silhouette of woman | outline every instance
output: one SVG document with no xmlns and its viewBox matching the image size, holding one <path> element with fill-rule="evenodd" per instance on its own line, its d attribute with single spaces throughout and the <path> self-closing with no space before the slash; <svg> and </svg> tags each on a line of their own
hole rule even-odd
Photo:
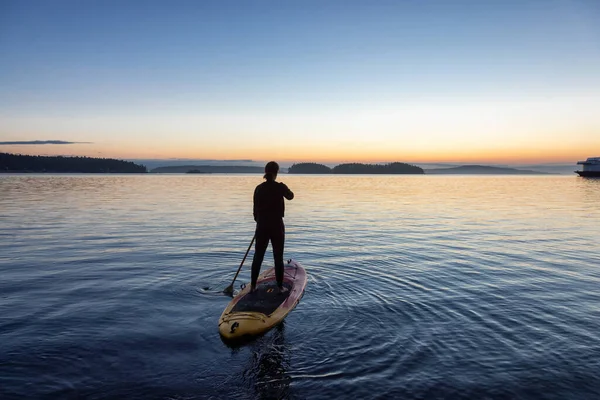
<svg viewBox="0 0 600 400">
<path fill-rule="evenodd" d="M 279 165 L 273 161 L 266 163 L 264 177 L 266 181 L 260 184 L 255 188 L 253 200 L 253 211 L 254 219 L 257 223 L 255 251 L 252 264 L 251 281 L 251 291 L 255 290 L 259 273 L 269 241 L 272 245 L 275 268 L 276 279 L 280 292 L 287 291 L 283 286 L 283 275 L 284 269 L 283 258 L 285 231 L 283 220 L 285 208 L 284 199 L 292 200 L 294 196 L 293 192 L 284 184 L 275 180 L 279 171 Z"/>
</svg>

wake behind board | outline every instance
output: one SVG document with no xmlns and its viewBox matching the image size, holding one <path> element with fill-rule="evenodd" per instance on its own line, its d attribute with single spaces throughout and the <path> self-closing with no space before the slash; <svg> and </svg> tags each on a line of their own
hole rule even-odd
<svg viewBox="0 0 600 400">
<path fill-rule="evenodd" d="M 284 266 L 284 273 L 283 286 L 289 290 L 284 293 L 279 293 L 276 281 L 274 268 L 271 268 L 259 275 L 255 292 L 250 294 L 250 284 L 246 285 L 231 301 L 222 313 L 219 322 L 219 331 L 222 337 L 229 340 L 238 339 L 247 336 L 255 336 L 267 331 L 282 321 L 295 307 L 303 295 L 307 282 L 307 275 L 305 270 L 297 261 L 289 260 Z"/>
</svg>

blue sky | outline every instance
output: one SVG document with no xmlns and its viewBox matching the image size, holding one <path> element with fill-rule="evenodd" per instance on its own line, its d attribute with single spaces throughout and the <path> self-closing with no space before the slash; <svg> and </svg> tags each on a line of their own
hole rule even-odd
<svg viewBox="0 0 600 400">
<path fill-rule="evenodd" d="M 600 118 L 594 114 L 600 104 L 600 1 L 588 1 L 152 1 L 3 1 L 0 9 L 0 141 L 57 140 L 92 143 L 55 146 L 19 146 L 19 152 L 97 154 L 126 157 L 279 158 L 317 160 L 447 161 L 481 157 L 506 161 L 518 153 L 519 161 L 584 157 L 591 144 L 600 151 Z M 0 147 L 0 151 L 14 151 L 14 147 Z"/>
</svg>

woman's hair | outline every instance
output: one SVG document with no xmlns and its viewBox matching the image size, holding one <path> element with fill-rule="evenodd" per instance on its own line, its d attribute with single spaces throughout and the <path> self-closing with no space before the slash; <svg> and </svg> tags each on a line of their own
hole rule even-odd
<svg viewBox="0 0 600 400">
<path fill-rule="evenodd" d="M 271 161 L 266 164 L 265 169 L 264 179 L 270 180 L 274 180 L 276 175 L 277 175 L 279 170 L 279 166 L 275 161 Z"/>
</svg>

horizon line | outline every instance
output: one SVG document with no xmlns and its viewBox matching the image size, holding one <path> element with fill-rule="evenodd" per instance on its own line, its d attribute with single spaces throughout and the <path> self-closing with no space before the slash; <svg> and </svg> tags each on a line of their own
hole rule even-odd
<svg viewBox="0 0 600 400">
<path fill-rule="evenodd" d="M 544 162 L 536 161 L 494 161 L 490 160 L 468 161 L 402 161 L 398 160 L 392 161 L 377 161 L 373 160 L 369 161 L 350 161 L 344 160 L 322 161 L 285 161 L 276 161 L 280 164 L 288 164 L 313 163 L 327 165 L 333 165 L 357 163 L 358 164 L 388 164 L 398 162 L 415 165 L 420 164 L 453 165 L 451 164 L 470 165 L 503 165 L 540 166 L 559 166 L 576 165 L 579 160 L 559 162 L 553 161 Z M 131 161 L 149 161 L 160 162 L 179 161 L 202 162 L 218 162 L 222 163 L 227 162 L 257 163 L 256 164 L 269 162 L 266 160 L 260 160 L 244 158 L 236 159 L 200 158 L 179 158 L 175 157 L 161 158 L 137 157 L 118 157 L 102 155 L 89 156 L 62 154 L 32 154 L 10 153 L 6 153 L 10 154 L 28 156 L 40 156 L 55 157 L 59 156 L 68 157 L 110 158 Z M 0 148 L 0 153 L 4 152 Z"/>
</svg>

